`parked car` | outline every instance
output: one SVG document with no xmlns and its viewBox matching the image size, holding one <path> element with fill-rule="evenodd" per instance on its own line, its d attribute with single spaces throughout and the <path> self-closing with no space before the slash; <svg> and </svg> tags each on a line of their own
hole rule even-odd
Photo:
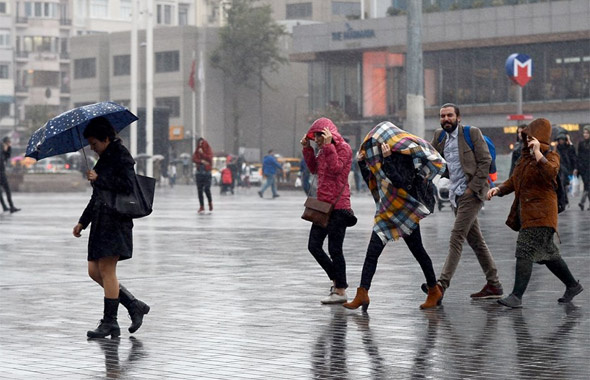
<svg viewBox="0 0 590 380">
<path fill-rule="evenodd" d="M 260 164 L 254 164 L 250 165 L 247 165 L 245 170 L 243 174 L 242 181 L 245 182 L 245 177 L 248 176 L 248 183 L 251 185 L 261 185 L 263 180 L 262 170 Z"/>
<path fill-rule="evenodd" d="M 70 168 L 70 164 L 66 163 L 64 159 L 60 157 L 52 157 L 50 158 L 43 159 L 34 164 L 31 168 L 33 172 L 46 173 L 60 173 L 67 172 Z"/>
</svg>

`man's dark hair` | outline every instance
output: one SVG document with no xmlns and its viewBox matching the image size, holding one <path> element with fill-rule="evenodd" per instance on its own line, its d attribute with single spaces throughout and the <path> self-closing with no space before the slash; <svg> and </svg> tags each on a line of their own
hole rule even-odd
<svg viewBox="0 0 590 380">
<path fill-rule="evenodd" d="M 10 138 L 7 136 L 3 138 L 2 141 L 3 143 L 7 143 L 10 142 Z"/>
<path fill-rule="evenodd" d="M 103 142 L 107 140 L 112 141 L 116 138 L 116 133 L 113 127 L 107 119 L 103 117 L 98 117 L 91 120 L 86 127 L 83 134 L 84 138 L 94 137 L 98 140 Z"/>
<path fill-rule="evenodd" d="M 458 107 L 458 106 L 453 103 L 444 103 L 440 108 L 440 109 L 449 107 L 453 107 L 455 112 L 456 116 L 460 116 L 460 111 Z"/>
<path fill-rule="evenodd" d="M 268 153 L 269 155 L 272 154 L 273 150 L 274 149 L 270 149 L 269 151 L 268 149 Z"/>
</svg>

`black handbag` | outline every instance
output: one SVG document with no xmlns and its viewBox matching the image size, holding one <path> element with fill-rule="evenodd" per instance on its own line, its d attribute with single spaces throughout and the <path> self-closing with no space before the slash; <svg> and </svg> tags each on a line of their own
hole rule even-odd
<svg viewBox="0 0 590 380">
<path fill-rule="evenodd" d="M 133 190 L 128 194 L 120 193 L 109 191 L 100 191 L 101 196 L 106 206 L 114 211 L 122 217 L 131 218 L 139 218 L 147 216 L 151 214 L 155 190 L 156 180 L 153 178 L 136 174 L 133 181 Z"/>
</svg>

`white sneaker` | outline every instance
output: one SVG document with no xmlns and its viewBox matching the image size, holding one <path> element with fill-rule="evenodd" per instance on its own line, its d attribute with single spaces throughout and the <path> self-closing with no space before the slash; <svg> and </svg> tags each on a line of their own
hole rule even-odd
<svg viewBox="0 0 590 380">
<path fill-rule="evenodd" d="M 336 293 L 331 290 L 329 296 L 321 300 L 322 305 L 323 304 L 336 304 L 343 303 L 347 302 L 347 298 L 346 294 L 342 295 L 340 295 Z"/>
</svg>

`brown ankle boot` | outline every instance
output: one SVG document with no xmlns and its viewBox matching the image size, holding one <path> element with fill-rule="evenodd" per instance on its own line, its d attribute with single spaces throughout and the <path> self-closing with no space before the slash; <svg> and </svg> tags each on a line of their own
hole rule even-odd
<svg viewBox="0 0 590 380">
<path fill-rule="evenodd" d="M 353 301 L 352 302 L 348 302 L 343 304 L 344 307 L 350 309 L 356 309 L 361 306 L 363 311 L 367 311 L 370 301 L 368 294 L 368 290 L 362 287 L 358 287 L 356 295 Z"/>
<path fill-rule="evenodd" d="M 428 294 L 425 303 L 421 304 L 420 307 L 422 309 L 432 308 L 437 306 L 440 305 L 443 297 L 443 292 L 442 287 L 438 284 L 437 284 L 433 287 L 429 287 L 428 290 Z"/>
</svg>

